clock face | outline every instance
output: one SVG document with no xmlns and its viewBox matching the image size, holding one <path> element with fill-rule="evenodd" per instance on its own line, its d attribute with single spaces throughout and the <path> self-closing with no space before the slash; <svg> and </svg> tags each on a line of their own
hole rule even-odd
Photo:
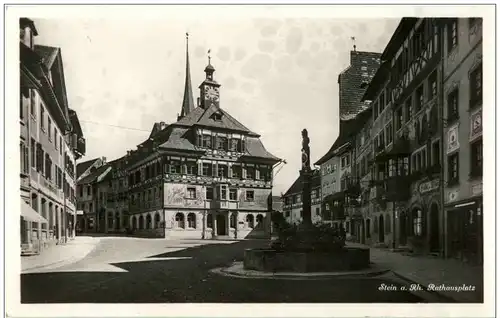
<svg viewBox="0 0 500 318">
<path fill-rule="evenodd" d="M 205 87 L 205 98 L 214 101 L 218 101 L 219 99 L 219 93 L 218 88 L 214 87 L 207 87 L 209 86 Z"/>
</svg>

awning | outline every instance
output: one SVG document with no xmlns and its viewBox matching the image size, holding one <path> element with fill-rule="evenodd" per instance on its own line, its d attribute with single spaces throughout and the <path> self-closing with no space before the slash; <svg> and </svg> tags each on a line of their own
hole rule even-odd
<svg viewBox="0 0 500 318">
<path fill-rule="evenodd" d="M 30 206 L 23 200 L 21 198 L 21 216 L 27 221 L 42 223 L 48 223 L 48 220 L 43 217 Z"/>
</svg>

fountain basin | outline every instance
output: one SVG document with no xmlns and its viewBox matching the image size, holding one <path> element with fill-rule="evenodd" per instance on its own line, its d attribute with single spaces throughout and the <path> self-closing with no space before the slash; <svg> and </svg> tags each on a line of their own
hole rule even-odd
<svg viewBox="0 0 500 318">
<path fill-rule="evenodd" d="M 245 270 L 253 270 L 267 272 L 303 272 L 301 273 L 314 272 L 347 271 L 366 269 L 370 266 L 370 250 L 367 248 L 346 247 L 335 251 L 286 251 L 271 249 L 246 249 L 244 253 L 244 259 L 243 266 Z"/>
</svg>

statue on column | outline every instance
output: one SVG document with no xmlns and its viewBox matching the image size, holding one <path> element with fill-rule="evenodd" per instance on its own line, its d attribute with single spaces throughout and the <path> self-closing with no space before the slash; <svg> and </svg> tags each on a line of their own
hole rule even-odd
<svg viewBox="0 0 500 318">
<path fill-rule="evenodd" d="M 302 132 L 302 169 L 305 170 L 309 170 L 310 168 L 310 149 L 309 145 L 310 139 L 309 141 L 308 133 L 306 129 L 303 129 Z"/>
</svg>

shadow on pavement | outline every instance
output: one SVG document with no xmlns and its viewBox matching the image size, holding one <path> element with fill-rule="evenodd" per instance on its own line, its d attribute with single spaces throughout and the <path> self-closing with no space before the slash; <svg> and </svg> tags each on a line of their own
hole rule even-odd
<svg viewBox="0 0 500 318">
<path fill-rule="evenodd" d="M 242 279 L 222 276 L 209 272 L 210 269 L 226 265 L 234 261 L 242 260 L 244 248 L 265 246 L 267 241 L 243 241 L 233 244 L 214 244 L 192 247 L 184 250 L 165 253 L 153 256 L 164 260 L 151 260 L 145 259 L 141 261 L 115 263 L 111 264 L 127 272 L 64 272 L 21 275 L 21 299 L 23 303 L 182 303 L 190 302 L 201 303 L 331 303 L 339 302 L 348 303 L 408 303 L 423 302 L 420 298 L 405 292 L 382 292 L 377 289 L 383 283 L 390 284 L 386 281 L 378 278 L 362 279 L 335 279 L 319 281 L 301 281 Z M 188 259 L 167 259 L 171 257 L 191 257 Z"/>
</svg>

